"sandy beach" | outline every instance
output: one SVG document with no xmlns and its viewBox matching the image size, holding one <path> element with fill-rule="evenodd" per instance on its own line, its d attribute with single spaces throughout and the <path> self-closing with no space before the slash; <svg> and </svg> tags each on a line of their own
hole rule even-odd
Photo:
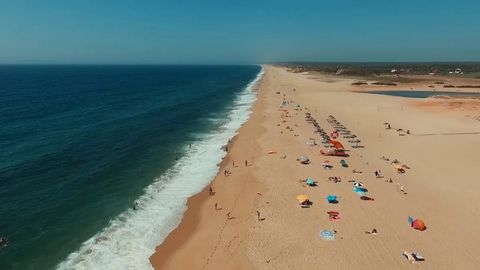
<svg viewBox="0 0 480 270">
<path fill-rule="evenodd" d="M 258 88 L 258 99 L 254 105 L 251 117 L 228 146 L 228 154 L 220 165 L 219 173 L 211 184 L 214 194 L 209 194 L 209 186 L 188 201 L 188 209 L 181 223 L 156 250 L 150 259 L 155 269 L 436 269 L 479 269 L 480 263 L 478 237 L 480 233 L 480 184 L 476 170 L 479 164 L 480 136 L 480 108 L 478 100 L 460 100 L 415 99 L 355 92 L 361 90 L 372 90 L 404 89 L 402 83 L 395 88 L 383 86 L 366 87 L 350 85 L 357 79 L 305 73 L 292 73 L 281 67 L 265 66 L 265 73 Z M 327 133 L 332 132 L 331 115 L 361 141 L 354 144 L 342 136 L 337 139 L 344 145 L 349 158 L 322 156 L 319 150 L 328 150 L 312 124 L 306 121 L 306 112 L 310 114 Z M 371 200 L 361 200 L 359 195 L 353 191 L 353 180 L 363 183 Z M 420 253 L 426 260 L 412 264 L 401 254 L 405 251 Z M 423 231 L 415 230 L 408 222 L 408 216 L 424 220 L 427 228 Z M 296 198 L 300 194 L 308 195 L 313 204 L 308 208 L 302 208 Z M 319 235 L 322 230 L 336 231 L 335 241 L 326 241 Z M 429 82 L 408 84 L 408 89 L 428 89 Z M 301 164 L 296 159 L 301 155 L 307 155 L 312 163 L 307 165 Z M 338 204 L 329 204 L 325 198 L 329 195 L 337 195 Z M 330 220 L 327 211 L 339 211 L 339 219 Z M 317 185 L 311 187 L 301 180 L 313 178 Z M 332 169 L 326 169 L 321 165 L 328 159 Z M 396 165 L 405 167 L 405 173 L 397 173 Z M 329 177 L 341 177 L 341 182 L 328 181 Z M 342 167 L 339 162 L 342 158 L 348 162 L 348 167 Z M 377 178 L 374 172 L 379 170 L 383 177 Z M 307 144 L 311 139 L 315 139 L 316 145 Z M 376 228 L 377 234 L 366 234 Z M 391 129 L 386 129 L 385 121 L 391 125 Z M 287 104 L 280 109 L 283 100 Z"/>
</svg>

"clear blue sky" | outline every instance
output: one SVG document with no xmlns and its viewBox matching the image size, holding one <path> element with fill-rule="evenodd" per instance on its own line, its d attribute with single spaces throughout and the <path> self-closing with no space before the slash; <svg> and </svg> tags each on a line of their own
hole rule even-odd
<svg viewBox="0 0 480 270">
<path fill-rule="evenodd" d="M 77 0 L 0 0 L 0 63 L 136 63 L 156 64 L 215 63 L 259 63 L 279 61 L 480 61 L 480 0 L 327 0 L 240 0 L 236 1 L 230 0 Z"/>
</svg>

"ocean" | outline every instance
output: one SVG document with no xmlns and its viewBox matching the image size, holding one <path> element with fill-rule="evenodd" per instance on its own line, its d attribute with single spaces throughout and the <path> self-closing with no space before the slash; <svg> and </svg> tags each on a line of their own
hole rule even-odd
<svg viewBox="0 0 480 270">
<path fill-rule="evenodd" d="M 154 249 L 178 224 L 186 208 L 186 200 L 207 185 L 217 173 L 219 163 L 225 154 L 221 148 L 249 117 L 251 106 L 256 97 L 255 87 L 263 72 L 260 66 L 8 66 L 0 66 L 0 236 L 9 238 L 9 246 L 0 249 L 0 269 L 152 269 L 148 260 Z M 133 209 L 135 201 L 139 207 Z"/>
</svg>

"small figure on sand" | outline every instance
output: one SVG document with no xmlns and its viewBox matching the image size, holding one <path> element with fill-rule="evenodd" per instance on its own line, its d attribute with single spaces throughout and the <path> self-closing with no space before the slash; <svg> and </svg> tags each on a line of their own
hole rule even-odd
<svg viewBox="0 0 480 270">
<path fill-rule="evenodd" d="M 210 185 L 209 190 L 209 195 L 211 196 L 215 195 L 215 192 L 214 192 L 212 187 Z"/>
<path fill-rule="evenodd" d="M 364 233 L 369 234 L 376 235 L 378 233 L 376 229 L 374 227 L 371 231 L 367 231 Z"/>
<path fill-rule="evenodd" d="M 231 212 L 228 212 L 227 215 L 227 219 L 230 220 L 235 218 L 231 216 Z"/>
<path fill-rule="evenodd" d="M 249 166 L 248 165 L 248 161 L 246 159 L 245 161 L 245 167 Z"/>
</svg>

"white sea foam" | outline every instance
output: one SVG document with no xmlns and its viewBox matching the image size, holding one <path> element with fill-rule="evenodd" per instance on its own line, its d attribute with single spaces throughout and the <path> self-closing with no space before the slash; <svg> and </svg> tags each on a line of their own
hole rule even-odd
<svg viewBox="0 0 480 270">
<path fill-rule="evenodd" d="M 145 193 L 137 201 L 140 206 L 136 211 L 128 210 L 110 222 L 109 226 L 104 229 L 82 244 L 79 250 L 70 254 L 65 260 L 58 265 L 56 269 L 153 269 L 148 259 L 154 252 L 156 246 L 164 240 L 173 229 L 177 227 L 186 209 L 186 203 L 187 199 L 200 191 L 214 178 L 218 171 L 218 164 L 226 153 L 221 148 L 237 131 L 244 122 L 250 117 L 251 107 L 256 98 L 255 90 L 258 82 L 263 74 L 263 67 L 256 78 L 235 98 L 233 107 L 229 114 L 226 122 L 217 130 L 213 131 L 194 144 L 187 154 L 182 158 L 171 168 L 145 189 Z"/>
</svg>

